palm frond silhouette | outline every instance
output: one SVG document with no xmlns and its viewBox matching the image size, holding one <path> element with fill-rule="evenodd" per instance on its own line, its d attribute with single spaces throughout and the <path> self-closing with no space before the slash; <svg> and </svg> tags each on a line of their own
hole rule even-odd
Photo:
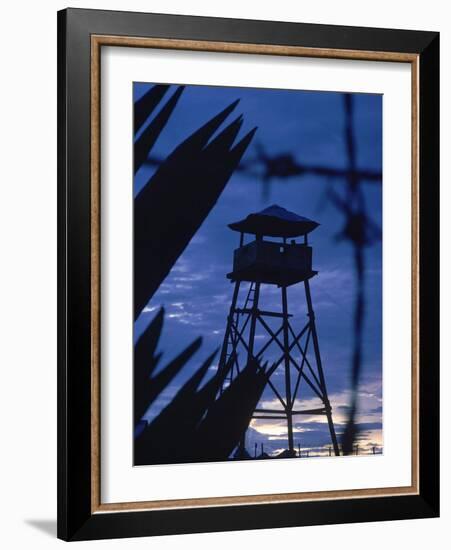
<svg viewBox="0 0 451 550">
<path fill-rule="evenodd" d="M 165 408 L 149 423 L 135 432 L 134 461 L 135 465 L 227 460 L 238 445 L 248 426 L 254 409 L 262 394 L 266 382 L 265 367 L 256 362 L 251 362 L 243 369 L 238 377 L 218 396 L 217 390 L 228 373 L 228 368 L 216 373 L 205 381 L 218 351 L 214 350 L 201 364 L 181 387 Z M 156 352 L 162 329 L 165 311 L 161 309 L 142 336 L 135 349 L 134 384 L 135 426 L 137 426 L 145 413 L 199 349 L 201 345 L 201 339 L 196 340 L 156 374 L 153 374 L 161 356 Z"/>
<path fill-rule="evenodd" d="M 215 204 L 253 138 L 256 128 L 247 133 L 238 143 L 233 144 L 244 121 L 241 115 L 211 139 L 237 105 L 235 101 L 178 145 L 159 167 L 136 197 L 134 207 L 134 314 L 136 319 L 144 308 Z M 141 150 L 140 140 L 147 134 L 145 129 L 134 148 L 140 150 L 139 157 L 141 163 L 146 158 L 165 126 L 182 91 L 180 87 L 151 124 L 151 137 L 146 137 L 146 147 Z M 153 102 L 151 108 L 156 108 Z"/>
<path fill-rule="evenodd" d="M 145 419 L 146 411 L 158 400 L 177 375 L 181 373 L 201 347 L 202 337 L 197 338 L 165 366 L 159 369 L 162 353 L 157 350 L 164 324 L 164 311 L 162 307 L 134 345 L 134 461 L 135 465 L 213 460 L 226 460 L 237 446 L 249 423 L 251 413 L 264 389 L 262 366 L 251 363 L 221 396 L 217 398 L 217 390 L 228 369 L 208 378 L 208 373 L 217 354 L 217 350 L 210 354 L 192 374 L 166 406 L 149 424 Z M 221 126 L 237 105 L 236 101 L 208 121 L 176 147 L 158 167 L 134 199 L 134 317 L 138 317 L 215 204 L 252 140 L 256 128 L 247 133 L 239 142 L 235 142 L 244 121 L 241 115 L 220 131 Z M 134 150 L 134 170 L 136 174 L 147 162 L 152 149 L 163 132 L 183 93 L 183 86 L 179 87 L 153 118 L 153 114 L 169 90 L 169 85 L 155 85 L 135 103 L 134 120 L 135 137 Z M 225 414 L 234 420 L 220 431 L 216 428 Z"/>
</svg>

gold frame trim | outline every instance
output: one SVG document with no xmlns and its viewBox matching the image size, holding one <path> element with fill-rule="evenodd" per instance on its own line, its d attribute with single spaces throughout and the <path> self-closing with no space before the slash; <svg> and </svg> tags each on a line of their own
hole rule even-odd
<svg viewBox="0 0 451 550">
<path fill-rule="evenodd" d="M 139 510 L 154 510 L 245 505 L 322 500 L 409 495 L 419 495 L 419 58 L 417 54 L 298 47 L 274 45 L 150 38 L 104 35 L 91 35 L 91 42 L 91 513 L 102 513 Z M 392 62 L 402 62 L 411 64 L 412 122 L 411 150 L 412 166 L 412 249 L 411 253 L 412 261 L 411 273 L 412 279 L 412 386 L 411 390 L 412 412 L 412 478 L 410 486 L 367 489 L 237 496 L 165 500 L 138 502 L 101 503 L 100 479 L 100 184 L 100 52 L 102 46 L 113 46 L 253 54 Z"/>
</svg>

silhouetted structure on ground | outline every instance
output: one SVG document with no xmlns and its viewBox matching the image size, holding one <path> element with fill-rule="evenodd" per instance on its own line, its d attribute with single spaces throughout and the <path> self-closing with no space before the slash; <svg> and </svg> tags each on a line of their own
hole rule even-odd
<svg viewBox="0 0 451 550">
<path fill-rule="evenodd" d="M 258 213 L 251 214 L 243 220 L 229 225 L 231 229 L 240 233 L 240 246 L 234 252 L 233 270 L 227 276 L 235 285 L 217 372 L 227 372 L 218 391 L 220 396 L 239 375 L 244 364 L 254 361 L 262 361 L 266 350 L 275 343 L 281 351 L 281 355 L 265 372 L 266 381 L 280 402 L 281 408 L 255 408 L 252 419 L 286 419 L 288 435 L 288 449 L 282 453 L 282 457 L 295 457 L 293 433 L 293 417 L 300 415 L 326 415 L 335 454 L 340 455 L 332 417 L 332 410 L 328 397 L 320 353 L 309 281 L 317 272 L 312 270 L 312 249 L 308 244 L 308 234 L 317 227 L 318 223 L 274 205 Z M 299 332 L 295 332 L 288 309 L 287 287 L 303 282 L 305 293 L 308 321 Z M 262 284 L 275 285 L 281 289 L 281 311 L 271 311 L 260 309 Z M 313 409 L 296 409 L 295 402 L 302 379 L 320 401 L 320 406 Z M 284 389 L 281 393 L 276 387 L 275 376 L 280 373 L 279 366 L 284 372 Z M 248 456 L 243 438 L 234 457 L 243 458 Z M 256 350 L 256 331 L 261 330 L 264 339 L 260 349 Z M 255 239 L 245 245 L 244 234 L 254 235 Z M 313 361 L 309 354 L 309 347 L 313 347 Z M 302 242 L 296 242 L 295 237 L 302 237 Z M 279 239 L 269 241 L 267 237 Z"/>
</svg>

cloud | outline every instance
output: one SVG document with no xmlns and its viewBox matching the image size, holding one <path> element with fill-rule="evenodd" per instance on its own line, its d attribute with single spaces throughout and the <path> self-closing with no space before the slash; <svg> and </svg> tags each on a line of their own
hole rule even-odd
<svg viewBox="0 0 451 550">
<path fill-rule="evenodd" d="M 144 314 L 151 313 L 152 313 L 160 309 L 160 307 L 158 306 L 150 306 L 148 305 L 144 307 L 143 312 Z"/>
</svg>

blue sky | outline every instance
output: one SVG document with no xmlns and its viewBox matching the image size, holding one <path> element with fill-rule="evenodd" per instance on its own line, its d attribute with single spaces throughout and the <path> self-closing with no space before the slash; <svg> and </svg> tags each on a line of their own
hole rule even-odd
<svg viewBox="0 0 451 550">
<path fill-rule="evenodd" d="M 262 180 L 258 176 L 259 166 L 255 165 L 252 177 L 240 171 L 234 174 L 211 212 L 135 324 L 135 340 L 163 304 L 167 312 L 160 346 L 165 364 L 198 336 L 203 336 L 202 348 L 147 414 L 149 419 L 160 410 L 203 359 L 222 343 L 233 288 L 225 274 L 231 271 L 233 251 L 238 245 L 238 235 L 226 226 L 274 203 L 321 223 L 309 237 L 313 248 L 313 266 L 320 274 L 310 281 L 323 364 L 337 431 L 341 431 L 349 401 L 349 388 L 352 345 L 352 327 L 355 287 L 352 248 L 349 242 L 336 240 L 336 236 L 343 228 L 343 216 L 327 198 L 326 192 L 330 187 L 340 193 L 345 185 L 343 180 L 307 175 L 272 180 L 269 197 L 265 200 L 262 191 Z M 347 165 L 344 123 L 343 93 L 187 86 L 168 124 L 152 152 L 153 157 L 164 158 L 191 133 L 234 100 L 240 98 L 240 102 L 226 123 L 243 112 L 244 122 L 239 138 L 256 125 L 258 130 L 242 161 L 249 162 L 256 158 L 259 143 L 270 156 L 291 153 L 298 162 L 344 169 Z M 359 389 L 361 445 L 382 444 L 382 245 L 379 241 L 366 249 L 366 315 L 363 339 L 363 363 L 362 382 Z M 354 125 L 358 168 L 382 171 L 382 95 L 354 94 Z M 283 422 L 253 421 L 247 435 L 248 447 L 263 443 L 267 453 L 286 448 L 286 430 Z M 296 422 L 295 442 L 305 449 L 322 449 L 330 443 L 324 417 L 301 417 L 303 422 Z M 368 212 L 375 223 L 382 227 L 382 187 L 376 183 L 363 183 Z M 305 318 L 303 287 L 299 285 L 289 288 L 289 304 L 300 329 Z M 262 291 L 266 305 L 280 310 L 280 296 L 274 287 L 265 286 Z M 134 192 L 136 196 L 155 168 L 145 166 L 135 175 Z M 152 84 L 134 83 L 134 95 L 137 100 Z M 300 396 L 303 406 L 307 406 L 314 396 L 301 387 Z M 265 405 L 274 403 L 275 396 L 268 387 L 262 398 Z"/>
</svg>

